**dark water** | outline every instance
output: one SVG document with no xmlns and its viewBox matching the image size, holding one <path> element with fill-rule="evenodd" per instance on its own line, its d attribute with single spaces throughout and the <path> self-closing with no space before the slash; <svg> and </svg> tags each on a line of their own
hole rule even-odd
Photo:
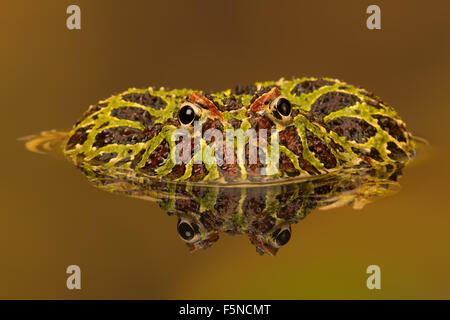
<svg viewBox="0 0 450 320">
<path fill-rule="evenodd" d="M 8 1 L 3 7 L 0 33 L 4 46 L 0 52 L 2 99 L 1 116 L 2 154 L 0 246 L 2 254 L 0 262 L 0 298 L 357 298 L 450 298 L 449 251 L 450 237 L 448 147 L 450 48 L 447 9 L 402 0 L 382 5 L 382 31 L 370 31 L 365 28 L 365 9 L 370 3 L 349 0 L 345 5 L 329 1 L 314 4 L 305 1 L 279 4 L 267 1 L 230 1 L 206 6 L 198 1 L 176 5 L 161 2 L 129 1 L 123 5 L 104 2 L 78 1 L 83 13 L 82 31 L 68 31 L 65 27 L 65 9 L 70 3 Z M 322 75 L 339 78 L 372 90 L 396 108 L 414 134 L 427 138 L 432 143 L 404 172 L 399 193 L 376 201 L 359 210 L 346 206 L 327 211 L 315 210 L 292 228 L 292 238 L 276 256 L 258 255 L 247 237 L 224 235 L 209 249 L 191 253 L 177 236 L 176 217 L 171 217 L 155 203 L 108 193 L 90 185 L 82 174 L 61 158 L 29 153 L 17 138 L 52 128 L 67 130 L 91 103 L 130 87 L 144 87 L 150 85 L 220 90 L 241 83 L 304 75 Z M 69 291 L 66 287 L 66 266 L 78 264 L 82 271 L 82 291 Z M 366 286 L 366 267 L 373 264 L 381 266 L 381 291 L 369 291 Z"/>
</svg>

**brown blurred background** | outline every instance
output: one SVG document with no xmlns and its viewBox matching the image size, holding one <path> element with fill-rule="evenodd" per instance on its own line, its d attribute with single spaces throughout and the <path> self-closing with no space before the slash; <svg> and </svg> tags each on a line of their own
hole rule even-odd
<svg viewBox="0 0 450 320">
<path fill-rule="evenodd" d="M 426 1 L 243 1 L 83 1 L 3 1 L 0 24 L 1 140 L 0 287 L 0 298 L 163 298 L 272 298 L 276 299 L 327 298 L 450 298 L 450 231 L 449 177 L 450 77 L 449 4 Z M 80 173 L 67 162 L 57 158 L 30 153 L 16 138 L 49 129 L 68 129 L 89 104 L 130 87 L 160 86 L 220 90 L 242 83 L 304 75 L 335 77 L 371 90 L 395 107 L 414 134 L 427 138 L 432 144 L 404 174 L 401 193 L 368 205 L 360 212 L 347 207 L 329 211 L 317 211 L 294 227 L 292 241 L 275 257 L 259 256 L 246 237 L 222 235 L 221 240 L 208 250 L 192 254 L 176 236 L 176 218 L 168 217 L 156 204 L 109 194 L 91 187 Z M 65 268 L 71 264 L 80 265 L 82 272 L 82 290 L 67 291 Z M 372 3 L 381 6 L 382 30 L 367 30 L 365 9 Z M 381 291 L 371 291 L 366 288 L 366 266 L 377 263 L 381 268 Z M 74 3 L 81 7 L 82 29 L 71 31 L 66 28 L 66 7 Z"/>
</svg>

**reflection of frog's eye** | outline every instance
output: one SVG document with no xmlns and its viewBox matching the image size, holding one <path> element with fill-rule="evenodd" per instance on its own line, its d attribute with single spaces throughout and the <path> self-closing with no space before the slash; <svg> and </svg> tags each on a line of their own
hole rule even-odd
<svg viewBox="0 0 450 320">
<path fill-rule="evenodd" d="M 289 117 L 292 109 L 291 104 L 289 100 L 282 96 L 280 96 L 272 102 L 272 113 L 274 117 L 280 120 L 281 120 L 286 117 Z"/>
<path fill-rule="evenodd" d="M 197 225 L 194 224 L 184 220 L 180 220 L 177 226 L 177 230 L 180 236 L 184 241 L 188 242 L 192 242 L 196 241 L 196 239 L 199 233 Z"/>
<path fill-rule="evenodd" d="M 287 226 L 276 230 L 272 235 L 272 243 L 275 247 L 279 248 L 279 247 L 283 246 L 288 243 L 291 237 L 291 231 L 290 226 Z"/>
<path fill-rule="evenodd" d="M 181 124 L 186 125 L 188 125 L 192 123 L 195 118 L 195 112 L 193 107 L 189 104 L 184 104 L 180 109 L 178 113 L 178 117 Z"/>
</svg>

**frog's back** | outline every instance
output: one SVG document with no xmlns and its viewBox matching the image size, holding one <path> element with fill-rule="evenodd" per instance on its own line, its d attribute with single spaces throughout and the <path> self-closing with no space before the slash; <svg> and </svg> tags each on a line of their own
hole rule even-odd
<svg viewBox="0 0 450 320">
<path fill-rule="evenodd" d="M 334 79 L 322 78 L 304 78 L 300 79 L 260 82 L 247 86 L 238 86 L 233 90 L 210 93 L 186 89 L 178 90 L 166 90 L 162 88 L 130 89 L 91 106 L 73 128 L 66 139 L 64 150 L 66 155 L 79 166 L 88 171 L 149 176 L 161 179 L 185 181 L 199 183 L 251 183 L 284 181 L 289 179 L 314 176 L 342 169 L 362 166 L 383 167 L 387 165 L 407 162 L 414 154 L 414 143 L 404 123 L 395 111 L 372 93 Z M 226 161 L 224 148 L 214 148 L 213 142 L 221 136 L 226 143 L 228 129 L 235 133 L 240 129 L 244 134 L 254 130 L 259 140 L 252 140 L 250 134 L 245 137 L 242 150 L 234 150 L 230 161 Z M 174 133 L 182 129 L 193 142 L 187 158 L 180 162 L 175 161 L 173 155 L 175 150 L 180 150 L 181 139 L 174 138 Z M 252 143 L 264 140 L 268 146 L 266 159 L 259 154 L 251 161 Z M 275 170 L 271 162 L 266 161 L 276 142 L 279 150 Z M 201 125 L 200 149 L 194 147 L 195 123 Z M 219 132 L 214 141 L 205 135 L 209 128 Z M 277 141 L 271 139 L 271 133 L 278 137 Z M 262 134 L 265 129 L 268 134 L 266 139 Z"/>
</svg>

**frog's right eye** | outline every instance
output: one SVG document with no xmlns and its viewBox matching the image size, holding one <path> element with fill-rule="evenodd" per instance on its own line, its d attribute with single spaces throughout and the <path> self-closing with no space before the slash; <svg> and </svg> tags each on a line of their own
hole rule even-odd
<svg viewBox="0 0 450 320">
<path fill-rule="evenodd" d="M 270 109 L 271 117 L 272 115 L 274 121 L 278 122 L 286 126 L 291 123 L 293 119 L 292 114 L 292 107 L 291 103 L 287 98 L 283 96 L 279 96 L 272 101 L 270 105 Z"/>
<path fill-rule="evenodd" d="M 198 226 L 194 223 L 190 223 L 190 222 L 183 219 L 182 219 L 178 221 L 177 229 L 178 233 L 182 240 L 188 243 L 191 243 L 197 241 L 200 234 L 199 231 Z"/>
<path fill-rule="evenodd" d="M 271 243 L 275 248 L 279 248 L 283 246 L 288 243 L 291 237 L 291 229 L 289 225 L 287 225 L 277 230 L 272 234 L 271 239 Z"/>
<path fill-rule="evenodd" d="M 178 113 L 178 117 L 181 124 L 183 125 L 187 125 L 191 124 L 194 120 L 196 115 L 194 108 L 191 104 L 187 103 L 186 103 L 182 105 Z"/>
</svg>

